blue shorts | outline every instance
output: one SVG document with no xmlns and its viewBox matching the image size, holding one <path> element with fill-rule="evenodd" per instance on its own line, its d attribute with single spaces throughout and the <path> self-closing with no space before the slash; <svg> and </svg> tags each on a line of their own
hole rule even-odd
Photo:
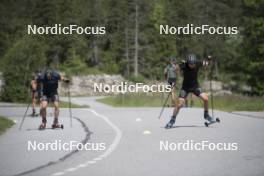
<svg viewBox="0 0 264 176">
<path fill-rule="evenodd" d="M 59 97 L 57 93 L 52 93 L 50 94 L 43 94 L 42 99 L 41 97 L 41 101 L 54 102 L 59 102 Z"/>
</svg>

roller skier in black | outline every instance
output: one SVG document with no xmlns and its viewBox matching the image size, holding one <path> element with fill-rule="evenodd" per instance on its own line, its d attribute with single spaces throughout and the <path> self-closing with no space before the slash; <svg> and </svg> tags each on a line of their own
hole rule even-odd
<svg viewBox="0 0 264 176">
<path fill-rule="evenodd" d="M 215 121 L 214 118 L 209 115 L 208 110 L 208 95 L 202 91 L 199 85 L 198 80 L 198 73 L 200 68 L 204 66 L 206 67 L 207 66 L 211 63 L 211 59 L 209 58 L 205 61 L 197 61 L 196 55 L 192 54 L 190 54 L 189 56 L 188 54 L 187 62 L 185 61 L 181 61 L 183 62 L 179 65 L 181 70 L 183 73 L 183 81 L 181 89 L 179 95 L 178 102 L 175 107 L 173 111 L 173 114 L 170 120 L 165 127 L 166 128 L 171 128 L 174 124 L 176 120 L 176 116 L 177 116 L 181 108 L 184 106 L 186 98 L 189 93 L 192 93 L 198 97 L 203 100 L 204 106 L 204 119 L 208 121 L 210 123 Z"/>
</svg>

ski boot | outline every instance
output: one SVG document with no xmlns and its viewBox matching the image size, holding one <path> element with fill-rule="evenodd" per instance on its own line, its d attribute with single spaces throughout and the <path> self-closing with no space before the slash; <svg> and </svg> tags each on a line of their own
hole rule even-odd
<svg viewBox="0 0 264 176">
<path fill-rule="evenodd" d="M 204 119 L 206 120 L 210 123 L 215 122 L 214 118 L 209 115 L 208 113 L 204 113 Z"/>
<path fill-rule="evenodd" d="M 54 129 L 59 128 L 63 129 L 65 127 L 63 125 L 58 123 L 58 119 L 55 118 L 51 128 Z"/>
<path fill-rule="evenodd" d="M 33 109 L 32 114 L 29 116 L 33 117 L 37 116 L 35 109 Z"/>
<path fill-rule="evenodd" d="M 218 118 L 215 119 L 212 117 L 207 113 L 204 114 L 204 119 L 208 121 L 209 122 L 206 122 L 204 123 L 206 127 L 210 126 L 212 124 L 217 123 L 215 122 L 220 123 L 220 119 Z"/>
<path fill-rule="evenodd" d="M 175 122 L 175 118 L 172 117 L 170 121 L 166 124 L 165 128 L 167 129 L 172 128 Z"/>
<path fill-rule="evenodd" d="M 39 130 L 44 130 L 46 127 L 46 122 L 47 122 L 45 118 L 44 120 L 43 118 L 42 123 L 39 127 Z"/>
</svg>

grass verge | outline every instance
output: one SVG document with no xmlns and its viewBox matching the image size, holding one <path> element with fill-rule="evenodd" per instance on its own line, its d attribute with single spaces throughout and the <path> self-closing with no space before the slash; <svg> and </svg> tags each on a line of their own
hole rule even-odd
<svg viewBox="0 0 264 176">
<path fill-rule="evenodd" d="M 226 96 L 218 96 L 214 97 L 214 107 L 217 109 L 227 111 L 264 111 L 264 102 L 262 97 L 251 97 L 239 95 L 228 95 Z M 200 103 L 196 101 L 195 104 L 195 106 L 201 107 L 201 103 Z M 211 105 L 211 102 L 208 103 Z M 210 98 L 209 101 L 211 100 Z"/>
<path fill-rule="evenodd" d="M 149 94 L 140 93 L 136 94 L 127 94 L 108 97 L 98 100 L 100 102 L 116 107 L 159 107 L 163 106 L 163 104 L 167 96 L 167 93 L 166 95 L 158 94 Z M 232 95 L 220 96 L 215 96 L 214 99 L 214 108 L 219 110 L 228 111 L 264 111 L 264 102 L 262 97 L 250 97 L 239 95 L 234 95 L 236 94 Z M 203 107 L 203 105 L 201 101 L 193 95 L 194 102 L 194 106 L 197 107 Z M 167 104 L 170 104 L 170 98 Z M 189 103 L 190 101 L 190 97 L 188 97 Z M 211 103 L 209 98 L 209 103 L 211 106 Z"/>
<path fill-rule="evenodd" d="M 14 122 L 13 121 L 3 117 L 0 117 L 0 134 L 1 134 L 9 128 L 13 126 L 14 124 Z"/>
<path fill-rule="evenodd" d="M 89 106 L 87 105 L 79 105 L 71 103 L 71 108 L 89 108 Z M 69 107 L 69 103 L 68 102 L 60 101 L 60 107 L 63 108 L 68 108 Z"/>
</svg>

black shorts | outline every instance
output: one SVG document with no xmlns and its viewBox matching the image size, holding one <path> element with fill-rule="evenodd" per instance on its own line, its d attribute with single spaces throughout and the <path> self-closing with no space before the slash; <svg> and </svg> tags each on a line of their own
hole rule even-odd
<svg viewBox="0 0 264 176">
<path fill-rule="evenodd" d="M 176 78 L 168 78 L 168 84 L 171 86 L 175 85 L 177 80 Z"/>
<path fill-rule="evenodd" d="M 40 99 L 42 96 L 42 92 L 38 90 L 32 90 L 32 96 L 33 96 L 38 99 Z"/>
<path fill-rule="evenodd" d="M 38 95 L 36 90 L 31 90 L 32 99 L 33 98 L 38 98 Z"/>
<path fill-rule="evenodd" d="M 190 92 L 191 93 L 192 93 L 197 96 L 201 96 L 199 95 L 203 92 L 202 91 L 200 87 L 190 88 L 184 88 L 184 87 L 180 90 L 179 97 L 180 98 L 186 98 Z"/>
<path fill-rule="evenodd" d="M 39 99 L 42 97 L 42 91 L 41 90 L 37 90 L 37 95 Z"/>
<path fill-rule="evenodd" d="M 41 100 L 41 101 L 54 102 L 59 102 L 59 97 L 57 93 L 52 93 L 48 94 L 43 94 Z"/>
<path fill-rule="evenodd" d="M 36 90 L 31 90 L 31 92 L 32 96 L 36 96 Z"/>
</svg>

